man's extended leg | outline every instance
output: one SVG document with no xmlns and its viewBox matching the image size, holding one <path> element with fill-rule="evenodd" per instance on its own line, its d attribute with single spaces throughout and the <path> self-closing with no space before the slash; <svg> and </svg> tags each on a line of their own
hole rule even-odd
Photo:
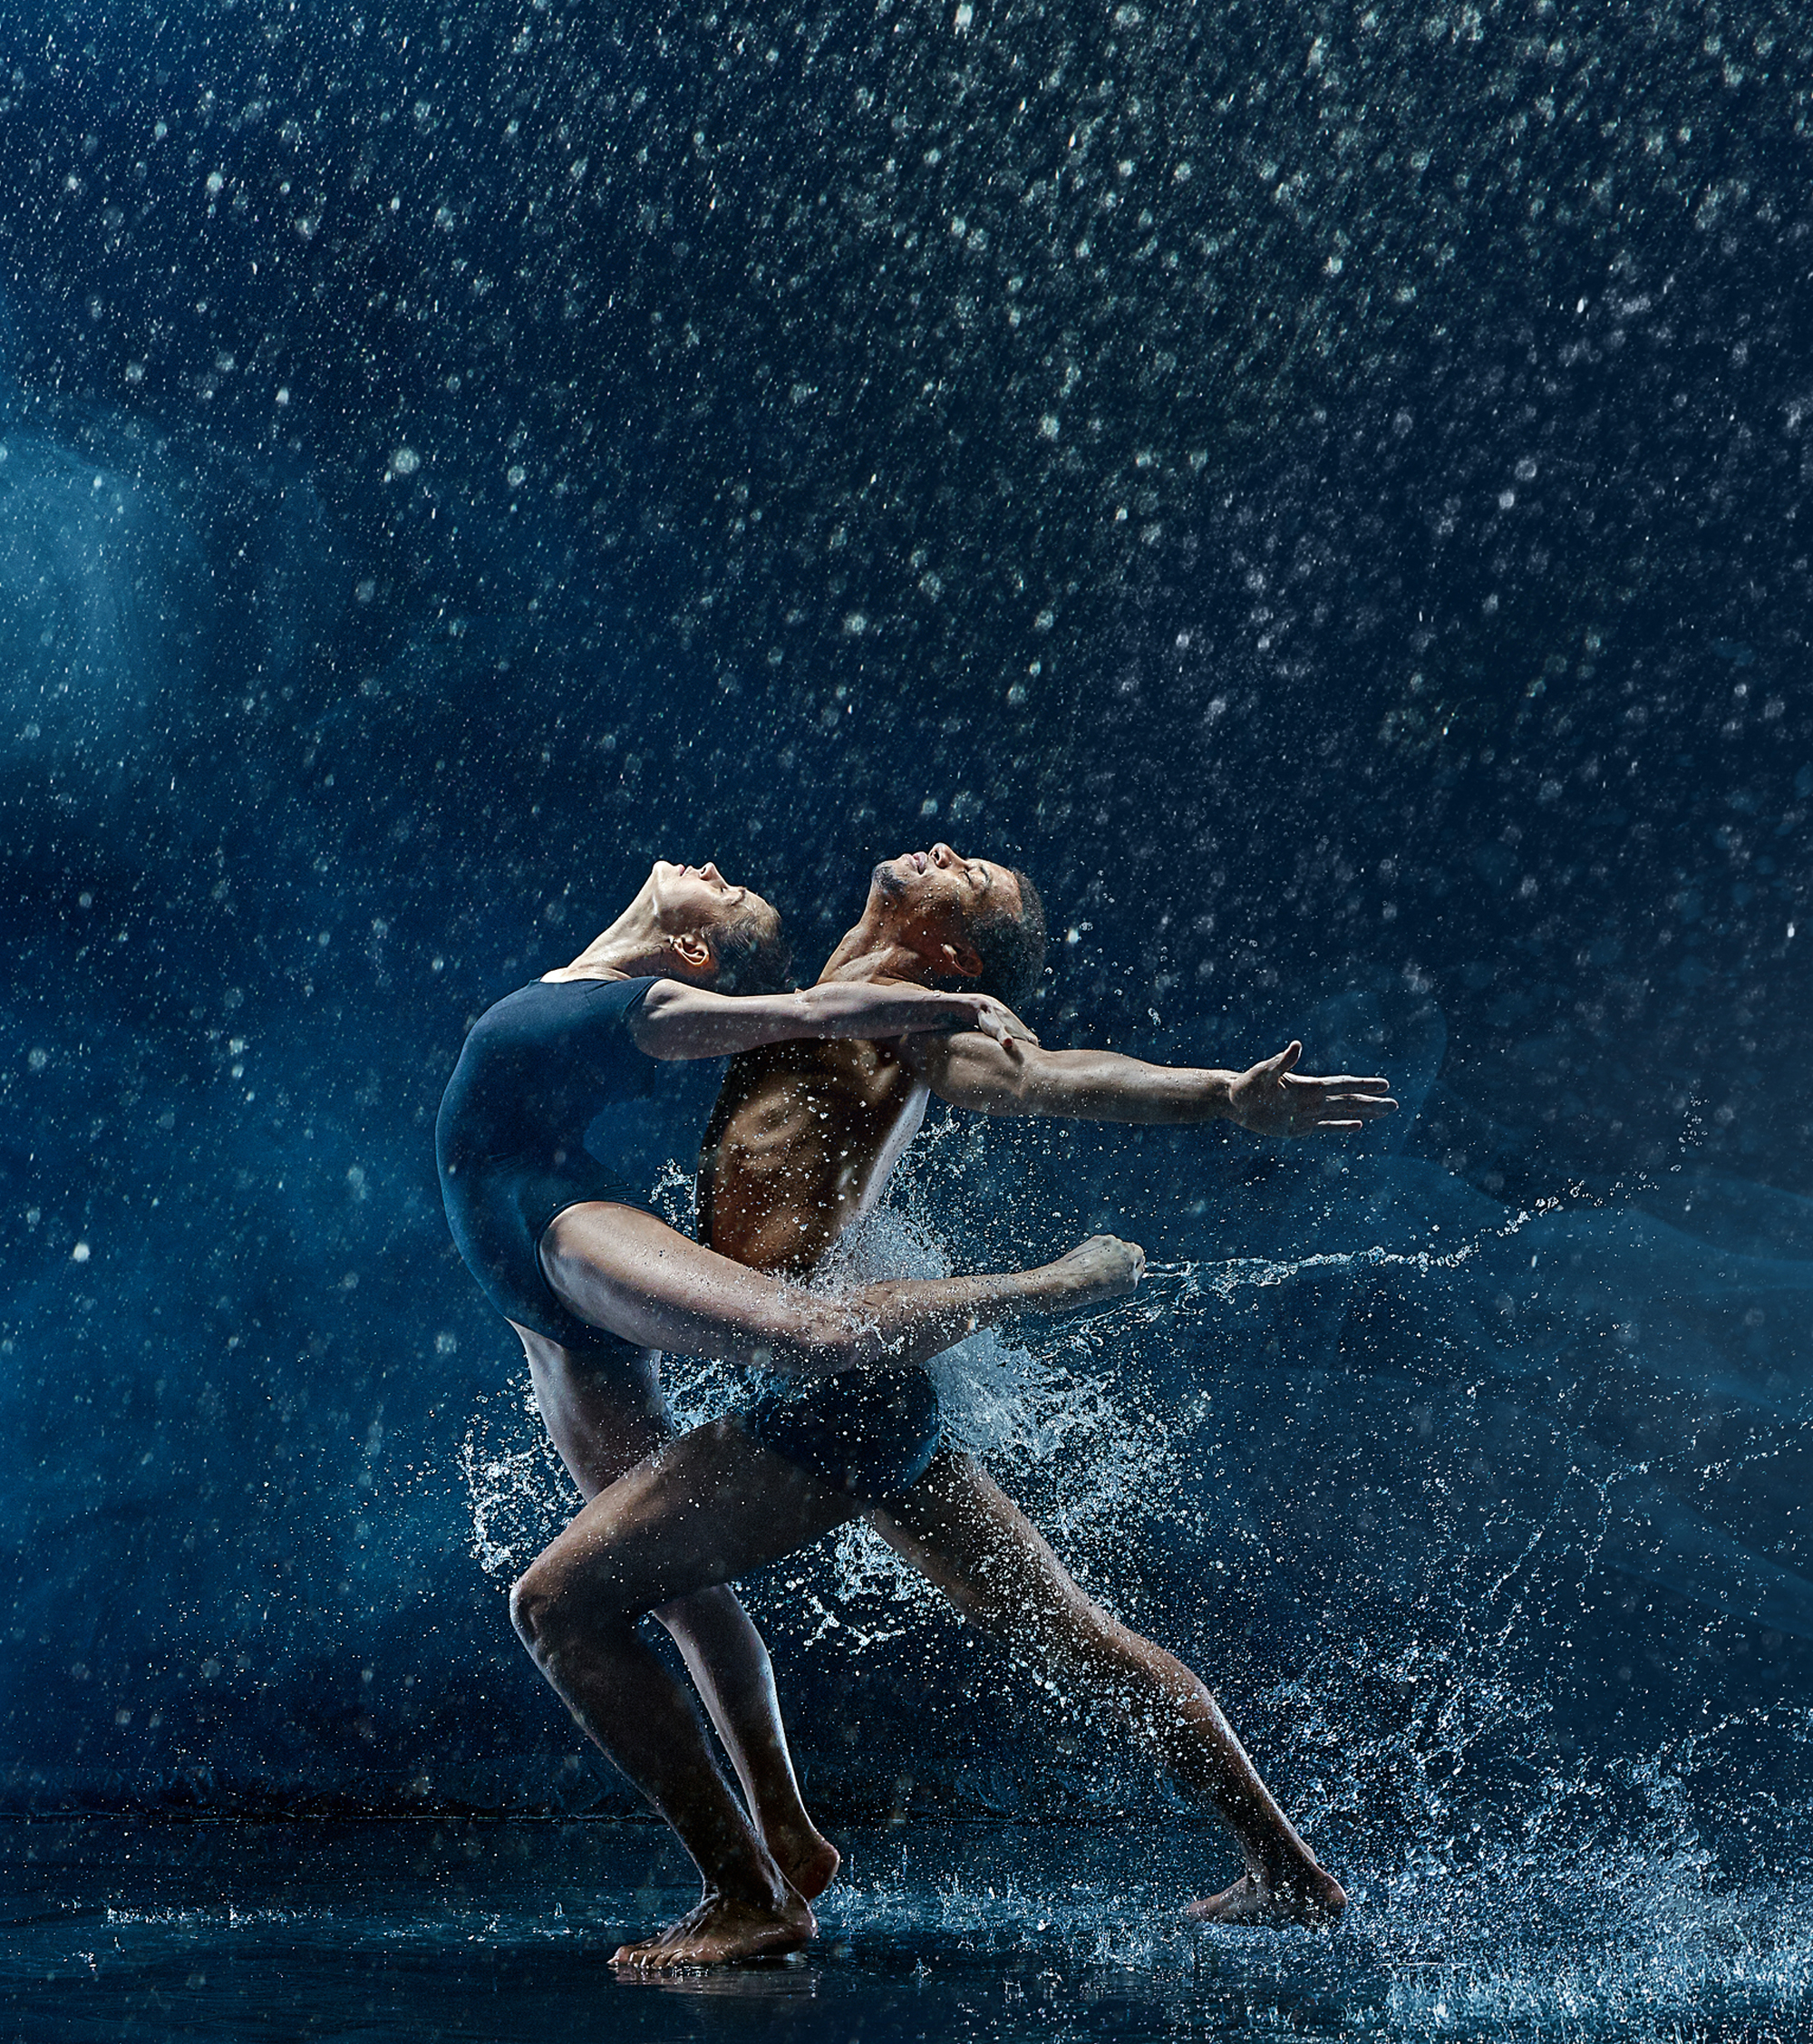
<svg viewBox="0 0 1813 2044">
<path fill-rule="evenodd" d="M 1226 1893 L 1191 1905 L 1191 1915 L 1218 1922 L 1333 1922 L 1345 1907 L 1345 1894 L 1320 1865 L 1270 1794 L 1207 1688 L 1180 1661 L 1114 1620 L 1081 1591 L 1039 1533 L 972 1457 L 946 1448 L 906 1495 L 868 1514 L 878 1533 L 963 1612 L 1098 1714 L 1120 1721 L 1191 1796 L 1217 1809 L 1231 1829 L 1249 1871 Z"/>
<path fill-rule="evenodd" d="M 730 1580 L 811 1539 L 859 1509 L 851 1493 L 821 1484 L 728 1423 L 696 1430 L 599 1495 L 528 1570 L 512 1593 L 512 1618 L 540 1668 L 579 1721 L 672 1824 L 700 1867 L 706 1892 L 698 1910 L 665 1937 L 625 1955 L 642 1964 L 701 1963 L 795 1946 L 813 1933 L 810 1913 L 787 1886 L 714 1764 L 688 1700 L 635 1633 L 640 1614 Z M 541 1238 L 544 1267 L 561 1303 L 593 1324 L 643 1345 L 819 1371 L 868 1362 L 916 1363 L 972 1329 L 1024 1312 L 1060 1313 L 1132 1292 L 1143 1268 L 1143 1252 L 1110 1237 L 1093 1238 L 1052 1264 L 1010 1275 L 884 1283 L 841 1302 L 802 1293 L 713 1254 L 636 1208 L 591 1202 L 558 1215 Z"/>
<path fill-rule="evenodd" d="M 718 1768 L 690 1700 L 636 1632 L 636 1619 L 745 1574 L 856 1516 L 863 1508 L 851 1494 L 821 1483 L 725 1420 L 693 1430 L 633 1470 L 587 1505 L 512 1589 L 511 1615 L 526 1644 L 576 1719 L 672 1826 L 701 1871 L 705 1893 L 698 1907 L 655 1939 L 618 1951 L 624 1962 L 661 1967 L 711 1963 L 796 1948 L 814 1933 L 811 1912 L 789 1885 Z"/>
<path fill-rule="evenodd" d="M 840 1856 L 806 1812 L 788 1747 L 771 1663 L 765 1645 L 733 1590 L 725 1584 L 664 1605 L 654 1613 L 675 1642 L 743 1789 L 750 1813 L 780 1870 L 809 1903 L 836 1874 Z M 628 1368 L 616 1351 L 608 1367 L 520 1327 L 538 1407 L 552 1440 L 585 1500 L 592 1499 L 672 1438 L 659 1380 L 658 1351 L 641 1351 Z"/>
</svg>

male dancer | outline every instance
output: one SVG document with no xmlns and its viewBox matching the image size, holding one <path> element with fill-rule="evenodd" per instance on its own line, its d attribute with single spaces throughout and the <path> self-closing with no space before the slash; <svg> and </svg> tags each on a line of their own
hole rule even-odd
<svg viewBox="0 0 1813 2044">
<path fill-rule="evenodd" d="M 436 1151 L 450 1228 L 475 1279 L 521 1338 L 548 1432 L 586 1497 L 654 1452 L 670 1432 L 657 1371 L 662 1349 L 768 1366 L 811 1381 L 771 1390 L 741 1414 L 745 1430 L 780 1458 L 857 1497 L 889 1496 L 923 1469 L 937 1429 L 936 1399 L 917 1363 L 975 1329 L 1022 1313 L 1064 1313 L 1134 1289 L 1142 1260 L 1136 1248 L 1100 1239 L 1040 1271 L 876 1286 L 841 1302 L 817 1296 L 719 1256 L 643 1208 L 618 1169 L 578 1140 L 605 1108 L 635 1099 L 658 1108 L 674 1063 L 731 1053 L 792 1033 L 813 1038 L 966 1025 L 1023 1032 L 1023 1025 L 987 995 L 855 984 L 781 993 L 786 950 L 772 906 L 716 870 L 657 861 L 633 902 L 576 960 L 495 1003 L 470 1032 L 437 1119 Z M 833 1877 L 839 1855 L 806 1816 L 786 1746 L 766 1649 L 730 1588 L 717 1585 L 659 1609 L 739 1776 L 761 1841 L 746 1873 L 786 1914 L 790 1894 L 801 1913 L 781 1934 L 797 1940 L 810 1923 L 803 1904 Z M 658 1660 L 645 1656 L 628 1719 L 685 1775 L 692 1714 Z M 664 1710 L 680 1728 L 659 1738 Z"/>
<path fill-rule="evenodd" d="M 909 1482 L 890 1497 L 864 1498 L 779 1467 L 734 1419 L 696 1432 L 596 1499 L 518 1584 L 514 1608 L 525 1641 L 583 1725 L 625 1764 L 611 1718 L 623 1690 L 613 1663 L 637 1616 L 672 1595 L 738 1576 L 868 1508 L 877 1530 L 965 1613 L 1092 1704 L 1123 1721 L 1189 1793 L 1217 1808 L 1238 1841 L 1248 1872 L 1229 1890 L 1192 1906 L 1193 1915 L 1221 1922 L 1333 1921 L 1346 1900 L 1271 1797 L 1210 1694 L 1180 1661 L 1121 1626 L 1085 1597 L 1037 1533 L 973 1459 L 927 1439 Z M 903 1043 L 825 1042 L 749 1054 L 734 1063 L 709 1130 L 702 1168 L 702 1235 L 718 1252 L 776 1273 L 808 1270 L 849 1220 L 872 1206 L 923 1116 L 929 1092 L 977 1109 L 1174 1123 L 1226 1117 L 1263 1134 L 1353 1129 L 1393 1108 L 1383 1080 L 1298 1078 L 1298 1044 L 1242 1074 L 1168 1070 L 1102 1052 L 1047 1053 L 1027 1045 L 1003 1059 L 926 1054 Z M 877 867 L 863 917 L 836 950 L 823 978 L 880 984 L 954 977 L 1025 987 L 1035 982 L 1043 950 L 1042 915 L 1030 880 L 941 845 Z M 745 1902 L 728 1935 L 710 1919 L 713 1872 L 707 1865 L 708 1903 L 662 1936 L 618 1954 L 630 1964 L 673 1966 L 740 1956 L 761 1921 L 761 1906 Z"/>
</svg>

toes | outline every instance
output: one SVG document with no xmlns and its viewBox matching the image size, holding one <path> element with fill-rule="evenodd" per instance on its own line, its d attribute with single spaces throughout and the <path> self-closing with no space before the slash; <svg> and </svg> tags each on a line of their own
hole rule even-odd
<svg viewBox="0 0 1813 2044">
<path fill-rule="evenodd" d="M 1187 1919 L 1197 1922 L 1219 1922 L 1227 1920 L 1250 1900 L 1252 1890 L 1251 1879 L 1244 1876 L 1226 1889 L 1211 1896 L 1197 1900 L 1188 1904 L 1184 1913 Z"/>
</svg>

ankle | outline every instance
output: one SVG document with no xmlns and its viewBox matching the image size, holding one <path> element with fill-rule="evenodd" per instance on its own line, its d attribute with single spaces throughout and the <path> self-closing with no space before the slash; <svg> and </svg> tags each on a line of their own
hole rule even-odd
<svg viewBox="0 0 1813 2044">
<path fill-rule="evenodd" d="M 779 1864 L 783 1862 L 786 1854 L 813 1847 L 820 1841 L 820 1835 L 803 1811 L 786 1815 L 759 1816 L 761 1834 L 771 1855 Z"/>
<path fill-rule="evenodd" d="M 759 1846 L 755 1852 L 742 1851 L 727 1858 L 707 1879 L 707 1887 L 725 1899 L 761 1909 L 778 1910 L 786 1904 L 790 1894 L 789 1882 L 771 1853 Z"/>
<path fill-rule="evenodd" d="M 1245 1853 L 1248 1874 L 1255 1882 L 1270 1893 L 1295 1893 L 1308 1888 L 1323 1878 L 1323 1870 L 1307 1846 L 1299 1841 L 1293 1845 L 1268 1839 L 1262 1846 Z"/>
</svg>

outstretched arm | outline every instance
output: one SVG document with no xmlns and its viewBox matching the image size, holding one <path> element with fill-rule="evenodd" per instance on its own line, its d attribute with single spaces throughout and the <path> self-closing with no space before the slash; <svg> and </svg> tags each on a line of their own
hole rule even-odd
<svg viewBox="0 0 1813 2044">
<path fill-rule="evenodd" d="M 828 983 L 785 994 L 732 997 L 666 979 L 651 987 L 628 1025 L 638 1049 L 659 1061 L 680 1061 L 732 1055 L 767 1044 L 800 1039 L 849 1037 L 881 1039 L 955 1030 L 983 1032 L 988 1041 L 1037 1041 L 1013 1012 L 994 998 L 970 992 L 943 993 L 907 983 Z"/>
<path fill-rule="evenodd" d="M 1349 1131 L 1396 1109 L 1387 1080 L 1380 1077 L 1304 1077 L 1294 1070 L 1303 1049 L 1298 1041 L 1246 1071 L 1164 1067 L 1103 1051 L 1051 1051 L 1018 1041 L 1000 1043 L 971 1035 L 916 1042 L 906 1051 L 910 1061 L 939 1099 L 981 1112 L 1177 1125 L 1226 1119 L 1256 1134 L 1295 1138 L 1320 1129 Z"/>
</svg>

